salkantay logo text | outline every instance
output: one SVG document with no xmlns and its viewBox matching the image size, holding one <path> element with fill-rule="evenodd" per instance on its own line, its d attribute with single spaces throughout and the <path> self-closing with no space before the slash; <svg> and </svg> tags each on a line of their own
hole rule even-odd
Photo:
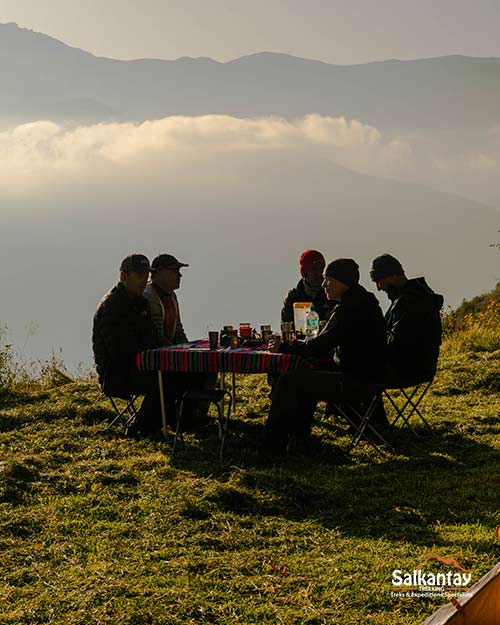
<svg viewBox="0 0 500 625">
<path fill-rule="evenodd" d="M 392 586 L 391 596 L 396 597 L 454 597 L 460 595 L 466 595 L 473 575 L 468 572 L 453 558 L 445 558 L 434 554 L 428 557 L 411 572 L 400 569 L 393 570 L 391 578 Z M 421 569 L 432 559 L 446 565 L 451 566 L 456 570 L 449 570 L 445 572 L 425 572 Z"/>
</svg>

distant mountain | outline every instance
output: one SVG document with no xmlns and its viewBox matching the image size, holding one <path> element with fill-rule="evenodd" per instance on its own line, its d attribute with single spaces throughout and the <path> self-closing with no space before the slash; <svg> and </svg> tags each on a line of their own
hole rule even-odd
<svg viewBox="0 0 500 625">
<path fill-rule="evenodd" d="M 181 58 L 173 61 L 150 59 L 123 61 L 98 57 L 49 37 L 8 23 L 0 25 L 0 71 L 2 86 L 0 121 L 22 121 L 43 117 L 58 121 L 141 120 L 178 114 L 193 115 L 220 113 L 243 117 L 276 115 L 290 118 L 310 113 L 355 118 L 388 131 L 475 129 L 489 127 L 500 122 L 500 59 L 453 56 L 411 61 L 391 60 L 351 66 L 341 66 L 280 54 L 264 52 L 221 63 L 205 58 Z"/>
</svg>

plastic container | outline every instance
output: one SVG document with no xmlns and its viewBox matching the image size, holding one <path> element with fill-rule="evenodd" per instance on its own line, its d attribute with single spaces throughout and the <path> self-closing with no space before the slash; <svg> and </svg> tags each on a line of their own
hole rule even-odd
<svg viewBox="0 0 500 625">
<path fill-rule="evenodd" d="M 293 304 L 294 314 L 294 323 L 295 331 L 297 335 L 305 335 L 306 331 L 306 316 L 311 308 L 312 304 L 311 302 L 296 302 Z"/>
<path fill-rule="evenodd" d="M 312 304 L 310 309 L 306 315 L 306 339 L 313 338 L 318 335 L 319 329 L 319 315 L 315 310 Z"/>
</svg>

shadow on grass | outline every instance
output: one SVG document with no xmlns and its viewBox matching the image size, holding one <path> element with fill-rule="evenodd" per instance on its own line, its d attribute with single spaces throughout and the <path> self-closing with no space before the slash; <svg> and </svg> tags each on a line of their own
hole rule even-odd
<svg viewBox="0 0 500 625">
<path fill-rule="evenodd" d="M 381 458 L 365 444 L 351 455 L 347 452 L 348 440 L 340 427 L 328 424 L 321 427 L 321 440 L 315 439 L 311 455 L 290 457 L 279 462 L 259 454 L 258 443 L 262 436 L 262 424 L 237 421 L 237 429 L 229 439 L 225 461 L 218 465 L 215 456 L 217 441 L 204 441 L 201 447 L 186 448 L 174 461 L 178 468 L 203 476 L 209 474 L 218 481 L 218 486 L 206 499 L 207 508 L 199 506 L 201 510 L 212 509 L 239 515 L 280 516 L 293 521 L 312 519 L 328 528 L 339 528 L 345 535 L 408 541 L 414 544 L 433 544 L 436 538 L 433 528 L 439 525 L 485 524 L 493 529 L 500 510 L 500 480 L 496 468 L 500 459 L 498 452 L 486 442 L 475 440 L 444 422 L 431 433 L 421 428 L 417 429 L 418 439 L 410 430 L 397 430 L 390 439 L 400 454 Z M 252 448 L 251 439 L 258 442 Z"/>
<path fill-rule="evenodd" d="M 492 447 L 499 427 L 491 418 L 477 417 L 474 422 L 442 420 L 429 436 L 421 427 L 418 439 L 408 430 L 397 430 L 391 440 L 399 454 L 380 458 L 368 445 L 362 445 L 352 453 L 348 452 L 349 443 L 345 430 L 335 422 L 320 421 L 315 431 L 310 456 L 290 456 L 279 462 L 262 454 L 263 424 L 252 415 L 252 419 L 234 419 L 222 462 L 218 458 L 219 442 L 214 429 L 208 428 L 203 439 L 187 437 L 187 443 L 172 462 L 174 474 L 183 472 L 210 479 L 211 487 L 195 501 L 188 500 L 181 514 L 187 518 L 203 519 L 217 512 L 225 512 L 243 517 L 274 516 L 293 521 L 313 520 L 327 528 L 339 528 L 345 535 L 407 541 L 413 544 L 432 544 L 436 538 L 434 528 L 439 525 L 462 526 L 480 524 L 493 528 L 500 509 L 500 477 L 497 470 L 500 454 Z M 68 385 L 64 390 L 59 389 L 31 399 L 31 403 L 14 403 L 12 409 L 6 409 L 0 420 L 0 431 L 7 432 L 39 422 L 49 423 L 58 419 L 66 419 L 89 425 L 104 422 L 113 414 L 102 401 L 102 396 L 92 388 Z M 30 491 L 30 475 L 19 475 L 15 472 L 6 476 L 3 502 L 20 503 Z M 121 436 L 120 431 L 99 429 L 94 435 L 107 439 Z M 150 444 L 166 456 L 170 456 L 170 444 L 162 442 Z M 114 477 L 107 485 L 117 487 Z"/>
</svg>

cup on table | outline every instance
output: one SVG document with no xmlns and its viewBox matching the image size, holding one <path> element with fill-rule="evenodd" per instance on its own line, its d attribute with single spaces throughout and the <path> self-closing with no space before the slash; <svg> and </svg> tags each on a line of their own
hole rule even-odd
<svg viewBox="0 0 500 625">
<path fill-rule="evenodd" d="M 280 334 L 272 333 L 271 334 L 268 344 L 268 350 L 272 352 L 277 352 L 281 343 L 282 343 L 282 338 Z"/>
<path fill-rule="evenodd" d="M 220 334 L 220 346 L 226 348 L 231 346 L 231 334 L 232 334 L 234 330 L 232 325 L 225 325 L 222 330 Z"/>
<path fill-rule="evenodd" d="M 281 324 L 282 340 L 285 342 L 290 342 L 293 338 L 293 332 L 294 326 L 293 322 L 282 322 Z"/>
<path fill-rule="evenodd" d="M 233 330 L 230 335 L 230 347 L 233 348 L 238 348 L 239 346 L 239 339 L 236 330 Z"/>
<path fill-rule="evenodd" d="M 209 339 L 209 349 L 212 350 L 217 350 L 219 345 L 219 332 L 217 331 L 209 331 L 208 335 Z"/>
<path fill-rule="evenodd" d="M 252 332 L 252 328 L 250 323 L 240 323 L 239 328 L 239 333 L 241 337 L 247 339 L 247 338 L 251 338 Z"/>
<path fill-rule="evenodd" d="M 267 324 L 268 325 L 261 325 L 260 327 L 261 333 L 261 337 L 264 343 L 268 343 L 272 335 L 271 326 Z"/>
</svg>

